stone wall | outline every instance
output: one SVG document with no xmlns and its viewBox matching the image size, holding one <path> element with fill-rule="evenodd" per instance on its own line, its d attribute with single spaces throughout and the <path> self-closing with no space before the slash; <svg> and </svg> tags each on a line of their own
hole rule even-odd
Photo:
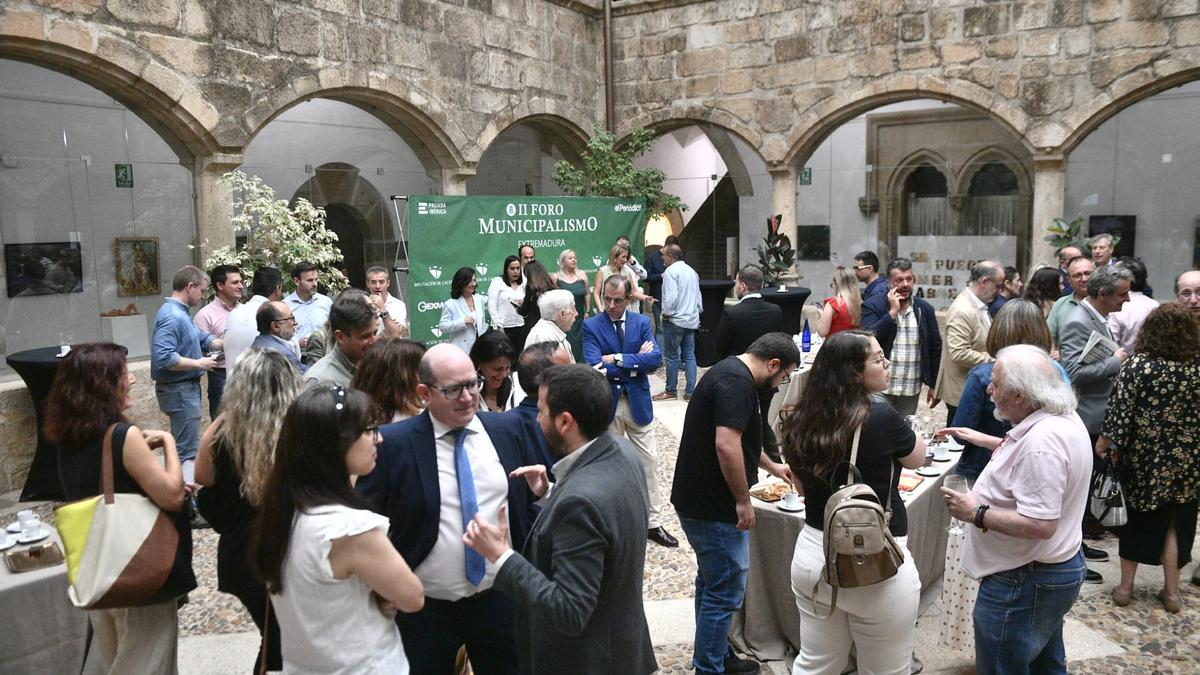
<svg viewBox="0 0 1200 675">
<path fill-rule="evenodd" d="M 946 99 L 989 112 L 1021 137 L 1032 153 L 1066 153 L 1089 131 L 1130 102 L 1196 77 L 1200 62 L 1200 4 L 1195 0 L 1034 0 L 1010 3 L 991 0 L 862 0 L 855 2 L 814 2 L 802 0 L 731 0 L 724 2 L 693 2 L 645 13 L 629 13 L 616 19 L 616 106 L 622 132 L 649 124 L 667 126 L 682 120 L 705 120 L 733 130 L 759 149 L 770 166 L 800 163 L 841 122 L 888 101 L 918 97 Z"/>
<path fill-rule="evenodd" d="M 307 97 L 326 96 L 367 106 L 423 145 L 434 168 L 449 170 L 473 165 L 492 138 L 512 122 L 529 115 L 550 114 L 581 130 L 603 115 L 602 38 L 594 12 L 583 13 L 543 0 L 309 0 L 299 3 L 250 0 L 12 0 L 0 8 L 0 54 L 66 69 L 158 121 L 192 154 L 238 153 L 264 124 L 292 104 Z"/>
</svg>

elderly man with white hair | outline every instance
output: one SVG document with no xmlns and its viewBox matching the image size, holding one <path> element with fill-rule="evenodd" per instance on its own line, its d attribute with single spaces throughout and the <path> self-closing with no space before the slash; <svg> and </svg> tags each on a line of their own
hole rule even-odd
<svg viewBox="0 0 1200 675">
<path fill-rule="evenodd" d="M 560 343 L 574 359 L 575 358 L 566 334 L 570 330 L 578 315 L 573 294 L 568 290 L 556 289 L 545 292 L 538 300 L 538 307 L 541 318 L 531 329 L 526 337 L 525 346 L 546 342 Z"/>
<path fill-rule="evenodd" d="M 1013 422 L 1013 429 L 1001 439 L 963 428 L 945 430 L 982 447 L 994 448 L 991 459 L 969 493 L 941 488 L 950 514 L 975 526 L 968 529 L 962 564 L 964 571 L 981 582 L 973 615 L 977 670 L 980 675 L 1014 672 L 1066 673 L 1062 622 L 1078 595 L 1086 571 L 1079 523 L 1085 510 L 1092 467 L 1092 451 L 1087 429 L 1076 411 L 1076 396 L 1043 350 L 1029 345 L 1014 345 L 999 351 L 989 391 L 999 418 Z"/>
</svg>

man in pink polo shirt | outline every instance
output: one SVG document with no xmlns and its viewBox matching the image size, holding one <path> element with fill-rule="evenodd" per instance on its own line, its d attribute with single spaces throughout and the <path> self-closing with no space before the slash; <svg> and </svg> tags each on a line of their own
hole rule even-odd
<svg viewBox="0 0 1200 675">
<path fill-rule="evenodd" d="M 215 296 L 213 300 L 197 312 L 193 319 L 194 324 L 201 330 L 219 338 L 224 338 L 228 317 L 233 310 L 240 305 L 243 293 L 244 284 L 240 270 L 234 265 L 217 265 L 210 273 L 211 284 L 215 291 Z M 208 375 L 208 393 L 210 418 L 215 419 L 218 413 L 226 378 L 226 362 L 221 358 Z"/>
<path fill-rule="evenodd" d="M 964 571 L 981 582 L 973 615 L 977 672 L 981 675 L 1015 672 L 1066 673 L 1062 627 L 1064 618 L 1077 597 L 1086 569 L 1081 549 L 1082 537 L 1079 525 L 1086 505 L 1092 466 L 1092 452 L 1087 429 L 1076 412 L 1076 396 L 1044 351 L 1029 345 L 1015 345 L 999 351 L 989 391 L 999 418 L 1011 421 L 1014 428 L 1002 439 L 987 437 L 994 453 L 970 492 L 961 493 L 942 488 L 950 515 L 969 523 L 962 564 Z"/>
</svg>

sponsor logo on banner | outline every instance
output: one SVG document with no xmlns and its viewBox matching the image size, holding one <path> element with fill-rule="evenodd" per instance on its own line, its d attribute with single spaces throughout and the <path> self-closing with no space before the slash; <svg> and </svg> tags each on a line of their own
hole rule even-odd
<svg viewBox="0 0 1200 675">
<path fill-rule="evenodd" d="M 435 326 L 430 329 L 432 334 L 437 338 L 441 338 L 443 333 L 441 329 Z"/>
<path fill-rule="evenodd" d="M 428 269 L 429 274 L 432 278 L 436 280 L 441 278 L 442 271 L 441 267 L 437 266 L 429 266 Z"/>
<path fill-rule="evenodd" d="M 443 202 L 422 202 L 417 202 L 417 210 L 419 215 L 445 215 L 447 212 L 447 205 Z"/>
<path fill-rule="evenodd" d="M 417 308 L 419 312 L 438 311 L 442 310 L 443 302 L 432 302 L 422 301 L 417 304 Z"/>
<path fill-rule="evenodd" d="M 603 258 L 602 258 L 598 256 L 594 256 L 592 259 L 593 264 L 598 268 L 599 268 L 604 261 Z"/>
<path fill-rule="evenodd" d="M 486 263 L 481 263 L 476 264 L 475 268 L 479 276 L 486 276 L 488 271 L 488 267 Z"/>
<path fill-rule="evenodd" d="M 616 204 L 614 207 L 614 212 L 620 212 L 637 213 L 642 211 L 642 204 Z"/>
<path fill-rule="evenodd" d="M 505 210 L 507 216 L 512 217 L 516 215 L 517 211 L 516 205 L 512 203 L 508 203 Z"/>
</svg>

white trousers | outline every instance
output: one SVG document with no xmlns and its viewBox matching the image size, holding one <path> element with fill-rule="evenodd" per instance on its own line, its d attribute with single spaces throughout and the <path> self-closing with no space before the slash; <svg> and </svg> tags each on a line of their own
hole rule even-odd
<svg viewBox="0 0 1200 675">
<path fill-rule="evenodd" d="M 627 397 L 623 395 L 619 399 L 614 418 L 610 426 L 610 432 L 619 437 L 626 436 L 634 447 L 642 464 L 649 500 L 648 527 L 652 529 L 661 526 L 661 501 L 657 471 L 657 460 L 656 443 L 652 424 L 641 426 L 634 420 Z"/>
<path fill-rule="evenodd" d="M 96 646 L 104 662 L 106 674 L 145 673 L 174 674 L 178 672 L 177 663 L 178 630 L 176 601 L 171 601 L 143 607 L 96 610 L 88 610 L 88 616 L 93 628 Z"/>
<path fill-rule="evenodd" d="M 904 563 L 892 578 L 870 586 L 839 589 L 836 608 L 828 618 L 820 618 L 829 612 L 831 587 L 823 582 L 817 586 L 815 609 L 811 593 L 824 568 L 822 532 L 805 526 L 797 539 L 791 570 L 791 583 L 801 617 L 800 652 L 793 665 L 792 675 L 839 675 L 846 667 L 852 644 L 857 648 L 857 672 L 863 675 L 906 675 L 910 672 L 920 592 L 919 574 L 906 547 L 906 537 L 896 539 L 905 556 Z"/>
</svg>

